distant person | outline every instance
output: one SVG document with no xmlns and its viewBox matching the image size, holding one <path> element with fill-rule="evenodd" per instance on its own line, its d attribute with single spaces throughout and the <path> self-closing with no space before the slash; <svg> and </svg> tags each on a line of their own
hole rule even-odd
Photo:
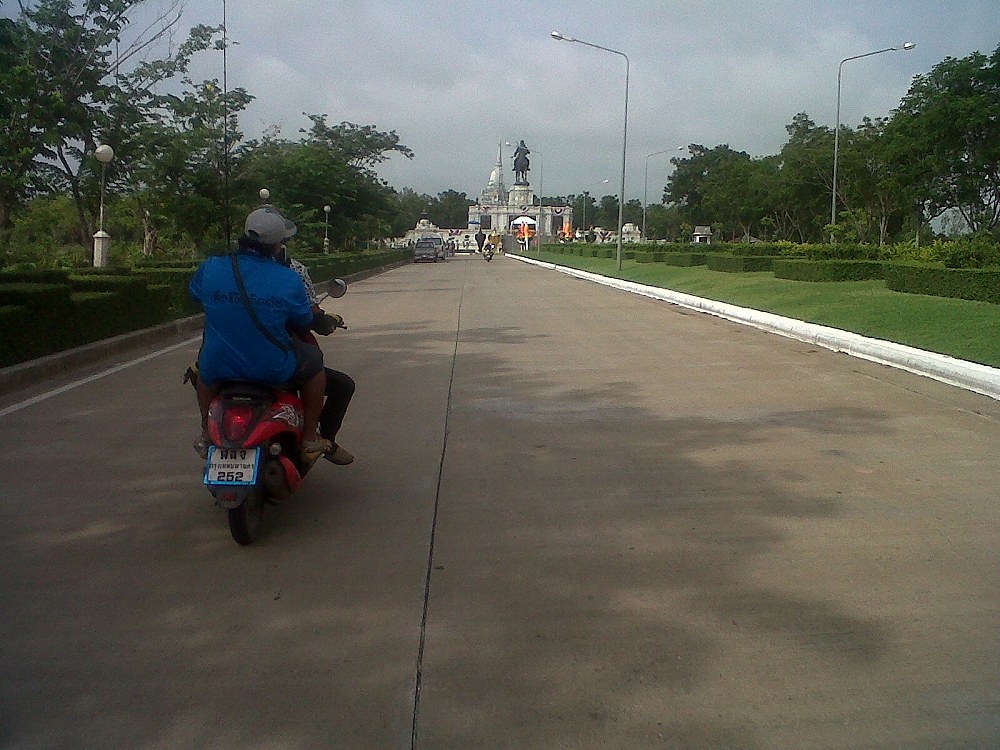
<svg viewBox="0 0 1000 750">
<path fill-rule="evenodd" d="M 487 237 L 480 227 L 475 236 L 475 239 L 478 247 L 478 251 L 481 253 L 487 238 Z"/>
</svg>

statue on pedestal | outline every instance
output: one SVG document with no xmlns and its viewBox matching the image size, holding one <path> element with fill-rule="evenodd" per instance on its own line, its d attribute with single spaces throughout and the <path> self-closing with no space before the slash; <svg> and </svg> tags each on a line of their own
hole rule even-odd
<svg viewBox="0 0 1000 750">
<path fill-rule="evenodd" d="M 513 170 L 515 174 L 515 184 L 522 185 L 528 184 L 527 173 L 530 169 L 528 155 L 530 151 L 526 146 L 523 138 L 516 148 L 513 155 Z"/>
</svg>

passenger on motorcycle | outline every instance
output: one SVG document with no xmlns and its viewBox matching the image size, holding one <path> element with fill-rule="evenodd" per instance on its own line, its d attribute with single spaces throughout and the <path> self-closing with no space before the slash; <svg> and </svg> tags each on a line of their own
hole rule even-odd
<svg viewBox="0 0 1000 750">
<path fill-rule="evenodd" d="M 345 373 L 325 366 L 326 382 L 325 390 L 326 400 L 319 417 L 319 434 L 333 443 L 333 450 L 323 455 L 325 459 L 339 465 L 346 465 L 354 462 L 354 456 L 336 442 L 336 438 L 342 424 L 356 387 L 355 383 L 351 377 Z M 314 317 L 311 329 L 325 335 L 331 333 L 338 327 L 345 327 L 343 318 L 338 315 L 329 315 L 319 306 L 319 298 L 307 267 L 288 255 L 287 247 L 283 246 L 279 259 L 300 276 L 310 301 Z M 304 341 L 318 345 L 310 330 L 302 330 L 296 333 Z"/>
<path fill-rule="evenodd" d="M 333 450 L 333 443 L 318 435 L 318 420 L 323 406 L 326 378 L 321 349 L 290 336 L 288 326 L 307 327 L 313 320 L 313 311 L 305 287 L 298 274 L 278 262 L 276 257 L 286 240 L 296 233 L 297 227 L 273 207 L 264 206 L 248 214 L 236 254 L 209 257 L 199 267 L 190 283 L 190 293 L 204 306 L 205 316 L 202 344 L 198 359 L 199 374 L 196 385 L 202 420 L 202 435 L 195 447 L 206 441 L 205 429 L 209 408 L 218 384 L 228 380 L 253 380 L 300 392 L 304 415 L 302 456 L 308 463 Z"/>
</svg>

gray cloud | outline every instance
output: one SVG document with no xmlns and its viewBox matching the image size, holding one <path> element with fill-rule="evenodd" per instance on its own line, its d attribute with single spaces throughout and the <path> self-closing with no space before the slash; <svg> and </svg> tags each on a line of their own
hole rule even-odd
<svg viewBox="0 0 1000 750">
<path fill-rule="evenodd" d="M 786 139 L 785 127 L 797 112 L 806 111 L 818 124 L 834 125 L 837 67 L 841 58 L 913 40 L 915 51 L 884 54 L 845 65 L 841 121 L 854 126 L 864 116 L 888 116 L 906 92 L 913 74 L 927 72 L 945 57 L 992 52 L 1000 42 L 1000 17 L 995 0 L 662 0 L 558 0 L 467 3 L 453 0 L 254 0 L 228 0 L 228 34 L 237 44 L 229 53 L 229 86 L 243 86 L 257 97 L 244 117 L 243 130 L 250 138 L 277 124 L 289 138 L 308 123 L 302 112 L 327 114 L 331 123 L 345 120 L 395 131 L 417 156 L 412 161 L 394 156 L 379 172 L 391 185 L 433 194 L 452 187 L 475 197 L 484 186 L 496 156 L 498 140 L 524 139 L 539 156 L 532 163 L 531 181 L 548 195 L 578 192 L 586 184 L 610 177 L 608 193 L 617 192 L 620 170 L 625 62 L 619 56 L 549 38 L 551 29 L 627 53 L 630 59 L 628 195 L 641 198 L 647 154 L 679 144 L 728 145 L 755 155 L 775 153 Z M 188 0 L 184 20 L 187 25 L 221 22 L 221 0 Z M 670 170 L 668 155 L 649 162 L 650 197 L 657 196 Z M 221 55 L 205 55 L 192 71 L 196 78 L 221 77 Z"/>
</svg>

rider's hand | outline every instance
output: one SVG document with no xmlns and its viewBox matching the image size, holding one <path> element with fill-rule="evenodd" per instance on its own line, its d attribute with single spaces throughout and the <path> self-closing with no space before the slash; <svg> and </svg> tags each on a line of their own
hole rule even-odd
<svg viewBox="0 0 1000 750">
<path fill-rule="evenodd" d="M 342 317 L 338 315 L 332 315 L 321 311 L 315 314 L 310 328 L 321 335 L 330 335 L 337 327 L 346 327 Z"/>
</svg>

